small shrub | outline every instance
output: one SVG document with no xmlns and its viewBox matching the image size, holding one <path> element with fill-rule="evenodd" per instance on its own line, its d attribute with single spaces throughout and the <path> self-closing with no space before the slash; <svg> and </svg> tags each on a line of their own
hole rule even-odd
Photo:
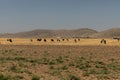
<svg viewBox="0 0 120 80">
<path fill-rule="evenodd" d="M 6 76 L 2 74 L 0 74 L 0 80 L 11 80 L 13 79 L 9 76 Z"/>
<path fill-rule="evenodd" d="M 60 55 L 56 60 L 58 64 L 59 63 L 63 63 L 63 59 Z"/>
<path fill-rule="evenodd" d="M 95 61 L 95 67 L 98 68 L 104 68 L 105 67 L 105 63 L 104 63 L 100 61 Z"/>
<path fill-rule="evenodd" d="M 49 69 L 54 69 L 54 66 L 50 66 Z"/>
<path fill-rule="evenodd" d="M 35 75 L 32 77 L 32 80 L 40 80 L 40 77 Z"/>
<path fill-rule="evenodd" d="M 83 76 L 90 76 L 89 72 L 88 71 L 84 71 L 86 72 L 83 72 Z"/>
<path fill-rule="evenodd" d="M 23 50 L 22 50 L 20 51 L 19 52 L 19 53 L 23 53 Z"/>
<path fill-rule="evenodd" d="M 10 69 L 11 71 L 17 73 L 21 73 L 20 68 L 19 70 L 16 66 L 12 66 Z"/>
<path fill-rule="evenodd" d="M 19 75 L 18 75 L 14 77 L 15 80 L 24 79 L 24 77 Z"/>
<path fill-rule="evenodd" d="M 105 74 L 110 74 L 110 71 L 108 69 L 104 69 L 100 71 L 102 72 L 100 73 Z"/>
<path fill-rule="evenodd" d="M 60 68 L 63 70 L 67 70 L 69 68 L 65 65 Z"/>
<path fill-rule="evenodd" d="M 75 66 L 76 65 L 72 62 L 71 62 L 67 65 L 71 66 Z"/>
<path fill-rule="evenodd" d="M 28 74 L 32 74 L 32 72 L 31 72 L 27 69 L 25 69 L 24 72 Z"/>
<path fill-rule="evenodd" d="M 46 58 L 42 58 L 41 60 L 40 58 L 40 63 L 42 64 L 46 64 L 45 65 L 49 64 L 50 61 Z"/>
<path fill-rule="evenodd" d="M 55 60 L 51 60 L 49 63 L 49 65 L 53 65 L 56 64 Z"/>
<path fill-rule="evenodd" d="M 69 80 L 81 80 L 81 79 L 73 75 L 70 75 L 69 78 Z"/>
<path fill-rule="evenodd" d="M 89 72 L 89 74 L 97 74 L 98 72 L 94 69 L 90 69 Z"/>
<path fill-rule="evenodd" d="M 52 69 L 54 70 L 50 70 L 49 73 L 54 76 L 62 75 L 61 74 L 61 70 L 59 69 Z"/>
</svg>

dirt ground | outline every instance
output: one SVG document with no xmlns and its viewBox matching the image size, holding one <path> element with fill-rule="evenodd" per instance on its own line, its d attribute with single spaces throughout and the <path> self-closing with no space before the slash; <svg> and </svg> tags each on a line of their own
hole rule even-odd
<svg viewBox="0 0 120 80">
<path fill-rule="evenodd" d="M 49 45 L 0 45 L 0 80 L 120 80 L 120 46 L 77 46 L 73 45 L 75 46 Z"/>
</svg>

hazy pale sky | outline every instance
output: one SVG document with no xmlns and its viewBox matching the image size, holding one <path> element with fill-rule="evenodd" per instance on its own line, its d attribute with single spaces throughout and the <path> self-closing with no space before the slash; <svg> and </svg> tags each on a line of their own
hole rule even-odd
<svg viewBox="0 0 120 80">
<path fill-rule="evenodd" d="M 12 32 L 16 32 L 25 31 L 36 29 L 72 29 L 85 28 L 89 28 L 98 30 L 102 30 L 116 27 L 120 27 L 120 0 L 0 0 L 0 33 Z"/>
</svg>

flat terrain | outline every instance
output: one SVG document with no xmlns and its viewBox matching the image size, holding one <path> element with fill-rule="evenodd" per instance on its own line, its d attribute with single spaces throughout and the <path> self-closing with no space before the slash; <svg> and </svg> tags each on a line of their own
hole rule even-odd
<svg viewBox="0 0 120 80">
<path fill-rule="evenodd" d="M 1 44 L 10 45 L 76 45 L 85 46 L 83 45 L 96 46 L 94 45 L 99 46 L 99 45 L 108 46 L 120 46 L 120 41 L 113 39 L 104 39 L 108 42 L 105 44 L 101 44 L 100 42 L 102 38 L 100 39 L 82 39 L 82 37 L 79 41 L 78 38 L 68 38 L 68 40 L 67 42 L 67 38 L 59 38 L 61 39 L 58 38 L 60 41 L 57 41 L 57 38 L 40 38 L 43 39 L 41 41 L 37 41 L 37 38 L 10 38 L 12 39 L 12 42 L 7 41 L 8 38 L 0 38 L 0 42 Z M 51 39 L 55 40 L 53 41 L 51 41 Z M 46 39 L 46 42 L 43 40 Z M 32 39 L 32 41 L 30 40 Z M 64 41 L 62 40 L 64 39 Z M 76 39 L 76 43 L 75 41 Z"/>
<path fill-rule="evenodd" d="M 0 45 L 0 80 L 45 80 L 120 80 L 120 46 L 87 46 L 83 46 L 71 45 L 73 46 L 67 45 L 58 45 L 60 46 L 54 45 Z"/>
</svg>

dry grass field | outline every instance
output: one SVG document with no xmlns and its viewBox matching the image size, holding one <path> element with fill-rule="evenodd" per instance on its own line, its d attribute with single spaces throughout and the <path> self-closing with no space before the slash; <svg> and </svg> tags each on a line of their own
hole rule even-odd
<svg viewBox="0 0 120 80">
<path fill-rule="evenodd" d="M 47 38 L 47 40 L 45 37 L 46 41 L 47 42 L 44 42 L 44 38 L 43 37 L 42 41 L 37 41 L 36 37 L 35 40 L 33 37 L 32 42 L 30 38 L 11 38 L 12 40 L 12 42 L 7 41 L 7 38 L 0 38 L 0 42 L 1 44 L 14 45 L 89 45 L 93 46 L 98 45 L 96 46 L 100 45 L 104 45 L 105 44 L 102 44 L 100 43 L 101 39 L 80 39 L 80 40 L 79 42 L 77 38 L 76 37 L 76 42 L 74 41 L 75 39 L 74 38 L 70 38 L 68 42 L 65 38 L 64 42 L 61 38 L 59 43 L 56 38 Z M 106 45 L 109 46 L 120 46 L 120 41 L 118 42 L 117 40 L 111 39 L 104 39 L 108 42 L 107 43 Z M 53 41 L 51 41 L 51 39 L 55 40 Z"/>
<path fill-rule="evenodd" d="M 0 45 L 0 80 L 120 80 L 120 46 L 82 46 L 72 45 L 74 46 L 66 45 L 41 45 Z"/>
</svg>

